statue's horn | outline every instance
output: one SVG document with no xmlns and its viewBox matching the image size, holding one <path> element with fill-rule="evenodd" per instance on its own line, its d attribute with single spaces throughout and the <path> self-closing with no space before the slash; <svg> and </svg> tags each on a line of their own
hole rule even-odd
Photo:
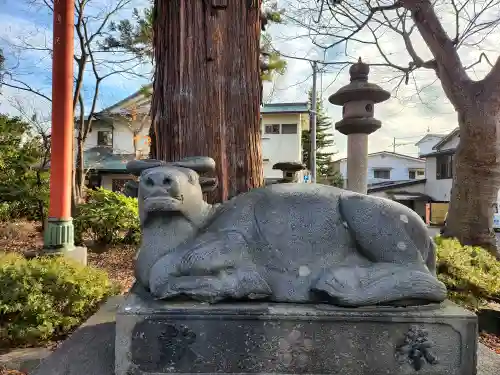
<svg viewBox="0 0 500 375">
<path fill-rule="evenodd" d="M 181 167 L 190 169 L 200 174 L 210 172 L 214 172 L 216 167 L 214 159 L 207 157 L 202 157 L 196 156 L 198 157 L 187 157 L 175 162 L 170 163 L 170 164 Z"/>
<path fill-rule="evenodd" d="M 163 161 L 159 160 L 151 159 L 145 159 L 143 160 L 133 160 L 127 163 L 126 170 L 131 174 L 136 176 L 140 176 L 143 171 L 152 168 L 164 165 L 167 165 L 167 163 Z"/>
</svg>

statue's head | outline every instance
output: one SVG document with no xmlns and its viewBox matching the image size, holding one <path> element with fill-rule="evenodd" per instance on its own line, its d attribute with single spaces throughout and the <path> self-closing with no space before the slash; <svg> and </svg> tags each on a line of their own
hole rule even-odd
<svg viewBox="0 0 500 375">
<path fill-rule="evenodd" d="M 138 177 L 138 180 L 127 184 L 125 194 L 129 196 L 134 196 L 138 198 L 140 221 L 143 225 L 152 213 L 161 213 L 162 215 L 181 214 L 188 218 L 206 204 L 203 199 L 203 193 L 214 190 L 217 185 L 217 178 L 201 177 L 201 173 L 211 172 L 215 171 L 215 163 L 213 159 L 206 157 L 190 157 L 177 162 L 167 162 L 156 160 L 133 160 L 127 164 L 127 171 Z"/>
</svg>

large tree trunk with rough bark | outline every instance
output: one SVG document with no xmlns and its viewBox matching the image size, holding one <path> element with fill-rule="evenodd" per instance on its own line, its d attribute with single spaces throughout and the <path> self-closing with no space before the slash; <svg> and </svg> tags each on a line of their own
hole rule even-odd
<svg viewBox="0 0 500 375">
<path fill-rule="evenodd" d="M 498 108 L 492 108 L 484 103 L 474 103 L 459 112 L 460 142 L 454 157 L 454 166 L 455 170 L 453 182 L 451 201 L 445 233 L 445 237 L 456 237 L 462 244 L 477 245 L 486 248 L 493 254 L 498 255 L 496 243 L 496 237 L 492 229 L 494 207 L 500 187 L 499 143 L 500 137 L 500 112 Z"/>
<path fill-rule="evenodd" d="M 259 110 L 260 102 L 259 40 L 260 32 L 260 0 L 155 0 L 154 46 L 156 67 L 151 112 L 152 119 L 151 142 L 151 157 L 171 161 L 188 156 L 210 156 L 216 160 L 219 188 L 210 196 L 208 200 L 219 202 L 263 184 Z"/>
<path fill-rule="evenodd" d="M 417 66 L 433 69 L 440 81 L 445 93 L 457 112 L 460 132 L 460 141 L 455 156 L 455 170 L 445 236 L 458 238 L 462 244 L 477 245 L 487 248 L 492 254 L 498 255 L 495 236 L 492 230 L 493 209 L 500 187 L 500 70 L 500 57 L 482 80 L 474 81 L 469 77 L 457 51 L 457 42 L 449 37 L 435 12 L 433 3 L 429 0 L 401 0 L 400 4 L 409 11 L 418 30 L 433 56 L 433 59 L 426 61 L 417 56 L 413 48 L 406 48 Z M 406 43 L 411 45 L 411 41 L 407 38 Z"/>
</svg>

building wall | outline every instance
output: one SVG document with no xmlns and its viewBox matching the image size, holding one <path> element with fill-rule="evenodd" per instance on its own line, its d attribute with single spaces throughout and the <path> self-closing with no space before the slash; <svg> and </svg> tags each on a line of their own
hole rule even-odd
<svg viewBox="0 0 500 375">
<path fill-rule="evenodd" d="M 133 175 L 121 174 L 103 174 L 101 180 L 101 187 L 108 190 L 112 190 L 112 182 L 114 179 L 127 180 L 133 179 Z"/>
<path fill-rule="evenodd" d="M 436 180 L 436 157 L 428 157 L 426 160 L 426 175 L 427 177 L 425 187 L 425 194 L 429 195 L 436 201 L 450 202 L 451 197 L 451 190 L 453 182 L 453 179 L 446 179 Z M 500 202 L 500 190 L 496 201 Z"/>
<path fill-rule="evenodd" d="M 384 154 L 376 154 L 368 157 L 368 184 L 379 182 L 389 181 L 408 180 L 409 178 L 409 170 L 414 169 L 418 169 L 425 170 L 425 161 L 416 160 Z M 390 179 L 381 179 L 373 177 L 376 169 L 390 169 Z M 344 178 L 344 182 L 346 182 L 347 176 L 347 160 L 341 160 L 338 164 L 340 172 Z M 418 176 L 417 179 L 421 179 L 425 178 L 425 174 L 424 176 Z"/>
<path fill-rule="evenodd" d="M 283 174 L 281 170 L 273 170 L 272 166 L 279 162 L 302 162 L 302 150 L 301 133 L 307 125 L 303 118 L 305 114 L 262 114 L 262 150 L 264 170 L 264 178 L 281 178 Z M 274 124 L 297 124 L 297 134 L 265 134 L 265 125 L 271 125 Z"/>
<path fill-rule="evenodd" d="M 404 186 L 399 188 L 393 188 L 383 191 L 379 191 L 368 194 L 370 195 L 390 199 L 388 193 L 395 193 L 399 192 L 412 193 L 424 193 L 425 187 L 425 183 L 420 183 L 422 184 L 417 184 L 408 186 Z M 421 217 L 425 220 L 425 204 L 428 202 L 422 201 L 414 201 L 414 211 Z"/>
<path fill-rule="evenodd" d="M 134 154 L 134 146 L 133 133 L 130 127 L 126 123 L 115 120 L 113 124 L 113 152 L 117 154 Z M 98 146 L 98 132 L 101 130 L 110 130 L 111 128 L 109 124 L 95 121 L 92 126 L 92 130 L 88 135 L 85 145 L 85 150 Z M 137 142 L 138 151 L 147 154 L 149 153 L 149 141 L 148 143 L 149 126 L 145 126 L 138 136 L 139 138 Z M 137 128 L 140 128 L 140 123 L 137 121 L 130 126 Z"/>
<path fill-rule="evenodd" d="M 425 187 L 425 194 L 429 195 L 436 201 L 450 201 L 450 195 L 453 179 L 444 179 L 436 180 L 436 157 L 427 157 L 426 160 L 426 173 L 425 171 L 427 177 Z"/>
<path fill-rule="evenodd" d="M 264 178 L 281 178 L 283 173 L 279 170 L 273 170 L 272 166 L 279 162 L 295 161 L 302 162 L 302 151 L 301 132 L 308 129 L 308 118 L 307 114 L 262 114 L 262 148 L 263 158 L 270 160 L 264 162 Z M 120 154 L 134 154 L 133 134 L 131 129 L 126 123 L 115 120 L 113 128 L 113 152 Z M 297 134 L 264 134 L 264 126 L 267 124 L 297 124 Z M 84 149 L 86 150 L 97 146 L 97 135 L 99 130 L 107 130 L 111 129 L 110 125 L 106 123 L 97 121 L 93 123 L 92 129 L 87 138 Z M 145 126 L 143 130 L 139 135 L 138 145 L 138 149 L 145 155 L 149 154 L 149 126 Z M 138 121 L 133 126 L 137 128 L 140 126 Z"/>
<path fill-rule="evenodd" d="M 426 154 L 432 153 L 434 151 L 433 148 L 442 138 L 441 137 L 433 136 L 428 136 L 425 140 L 421 141 L 418 145 L 419 153 L 418 151 L 419 156 Z"/>
<path fill-rule="evenodd" d="M 442 201 L 446 202 L 450 201 L 451 197 L 451 190 L 453 182 L 453 178 L 447 179 L 436 179 L 436 157 L 426 157 L 425 169 L 426 167 L 426 177 L 427 177 L 425 189 L 425 194 L 429 195 L 436 201 Z M 460 139 L 459 135 L 456 135 L 443 145 L 439 147 L 439 151 L 454 149 L 458 146 Z"/>
</svg>

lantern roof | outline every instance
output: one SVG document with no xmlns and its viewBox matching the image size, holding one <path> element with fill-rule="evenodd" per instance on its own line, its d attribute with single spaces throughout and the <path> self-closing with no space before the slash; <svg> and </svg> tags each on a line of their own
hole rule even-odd
<svg viewBox="0 0 500 375">
<path fill-rule="evenodd" d="M 357 63 L 353 64 L 349 69 L 350 77 L 350 83 L 341 88 L 329 97 L 329 102 L 335 105 L 343 105 L 348 102 L 353 101 L 368 100 L 378 104 L 390 98 L 390 93 L 379 86 L 375 84 L 368 82 L 368 77 L 370 69 L 368 64 L 363 63 L 360 56 Z"/>
</svg>

